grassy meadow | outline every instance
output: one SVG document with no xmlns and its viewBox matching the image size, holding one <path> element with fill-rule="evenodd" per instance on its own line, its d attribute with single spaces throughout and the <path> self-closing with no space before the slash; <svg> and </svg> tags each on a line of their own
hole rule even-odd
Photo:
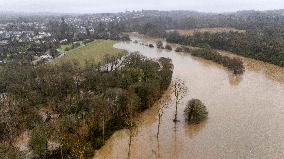
<svg viewBox="0 0 284 159">
<path fill-rule="evenodd" d="M 77 60 L 81 66 L 84 66 L 85 62 L 90 60 L 91 61 L 100 62 L 104 56 L 108 54 L 109 55 L 114 56 L 128 53 L 124 50 L 114 48 L 113 46 L 116 42 L 115 41 L 107 40 L 98 40 L 93 42 L 92 42 L 83 47 L 80 47 L 69 51 L 65 53 L 65 55 L 59 58 L 55 59 L 52 63 L 53 64 L 61 63 L 62 62 L 66 62 L 70 61 Z"/>
</svg>

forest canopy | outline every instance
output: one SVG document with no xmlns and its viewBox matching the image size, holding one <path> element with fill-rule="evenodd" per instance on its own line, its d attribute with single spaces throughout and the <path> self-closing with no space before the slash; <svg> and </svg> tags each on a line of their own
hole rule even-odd
<svg viewBox="0 0 284 159">
<path fill-rule="evenodd" d="M 76 61 L 61 63 L 54 65 L 43 65 L 35 66 L 27 61 L 14 61 L 4 66 L 0 73 L 0 85 L 1 95 L 0 102 L 1 106 L 0 115 L 0 128 L 2 141 L 9 141 L 26 131 L 32 132 L 29 146 L 33 152 L 33 157 L 37 158 L 44 157 L 60 157 L 80 158 L 80 156 L 89 157 L 93 155 L 93 150 L 101 147 L 107 138 L 116 130 L 133 126 L 133 117 L 138 113 L 152 106 L 154 102 L 158 100 L 171 83 L 173 67 L 170 59 L 162 58 L 156 60 L 147 58 L 137 53 L 133 53 L 123 58 L 111 58 L 107 57 L 99 64 L 89 61 L 84 68 L 80 67 Z M 0 145 L 1 150 L 7 149 L 7 145 Z M 49 148 L 52 143 L 57 146 L 53 149 Z M 15 149 L 14 153 L 18 153 Z"/>
</svg>

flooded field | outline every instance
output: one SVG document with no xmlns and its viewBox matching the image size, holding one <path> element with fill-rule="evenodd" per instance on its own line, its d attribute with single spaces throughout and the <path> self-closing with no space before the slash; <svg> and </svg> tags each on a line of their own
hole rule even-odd
<svg viewBox="0 0 284 159">
<path fill-rule="evenodd" d="M 214 63 L 200 58 L 193 57 L 188 54 L 150 48 L 140 44 L 149 42 L 154 43 L 151 39 L 145 39 L 134 37 L 131 38 L 136 40 L 140 43 L 125 42 L 116 43 L 115 48 L 124 49 L 130 52 L 138 51 L 145 56 L 154 58 L 167 57 L 173 59 L 174 69 L 173 79 L 182 79 L 189 90 L 179 106 L 178 111 L 178 119 L 181 121 L 176 124 L 173 122 L 175 111 L 174 98 L 171 94 L 165 95 L 163 101 L 167 102 L 161 121 L 159 137 L 157 139 L 158 123 L 158 114 L 163 104 L 158 103 L 154 106 L 141 114 L 138 118 L 138 124 L 136 129 L 131 131 L 127 130 L 122 130 L 117 132 L 107 141 L 106 145 L 95 153 L 95 159 L 154 159 L 158 158 L 163 159 L 270 159 L 280 159 L 284 158 L 284 69 L 276 66 L 249 59 L 243 58 L 246 68 L 245 73 L 241 76 L 236 76 L 232 74 L 220 65 Z M 209 112 L 209 118 L 198 125 L 188 125 L 184 120 L 183 112 L 187 101 L 193 98 L 200 99 L 206 105 Z"/>
</svg>

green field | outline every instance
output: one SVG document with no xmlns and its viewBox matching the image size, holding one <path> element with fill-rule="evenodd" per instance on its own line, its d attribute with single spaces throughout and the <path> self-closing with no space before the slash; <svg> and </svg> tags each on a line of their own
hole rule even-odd
<svg viewBox="0 0 284 159">
<path fill-rule="evenodd" d="M 99 40 L 90 43 L 86 46 L 74 49 L 69 51 L 63 56 L 54 60 L 52 63 L 55 64 L 63 62 L 65 62 L 77 60 L 81 66 L 84 66 L 85 62 L 88 61 L 100 62 L 104 56 L 108 54 L 109 55 L 115 56 L 117 55 L 126 54 L 128 53 L 124 50 L 114 48 L 113 46 L 116 42 L 115 41 L 107 40 Z"/>
<path fill-rule="evenodd" d="M 66 47 L 67 48 L 69 48 L 73 45 L 71 44 L 67 44 L 65 45 L 61 45 L 59 49 L 61 52 L 65 52 Z"/>
</svg>

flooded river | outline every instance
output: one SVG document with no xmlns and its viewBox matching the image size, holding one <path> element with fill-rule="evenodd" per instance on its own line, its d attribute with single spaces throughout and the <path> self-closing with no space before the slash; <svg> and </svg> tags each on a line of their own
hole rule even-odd
<svg viewBox="0 0 284 159">
<path fill-rule="evenodd" d="M 174 73 L 173 78 L 183 80 L 188 89 L 186 96 L 179 106 L 178 111 L 178 119 L 181 121 L 176 124 L 173 121 L 175 112 L 174 101 L 168 103 L 164 109 L 164 113 L 161 119 L 161 125 L 159 137 L 157 140 L 158 120 L 158 116 L 161 105 L 157 104 L 148 110 L 142 113 L 138 118 L 138 122 L 137 129 L 132 131 L 122 130 L 115 133 L 107 142 L 104 147 L 97 151 L 94 158 L 99 159 L 125 159 L 129 158 L 134 159 L 198 159 L 284 159 L 284 69 L 276 66 L 253 60 L 244 58 L 244 62 L 246 67 L 246 72 L 241 76 L 236 76 L 232 74 L 220 65 L 198 58 L 193 57 L 187 54 L 153 48 L 130 42 L 119 42 L 115 47 L 133 52 L 138 51 L 145 56 L 153 58 L 164 57 L 168 57 L 173 60 L 174 68 Z M 183 112 L 186 102 L 194 97 L 204 102 L 209 112 L 209 116 L 207 120 L 197 125 L 189 125 L 184 121 Z M 140 42 L 147 42 L 148 40 L 136 38 Z M 167 99 L 174 98 L 170 95 L 163 98 Z"/>
</svg>

